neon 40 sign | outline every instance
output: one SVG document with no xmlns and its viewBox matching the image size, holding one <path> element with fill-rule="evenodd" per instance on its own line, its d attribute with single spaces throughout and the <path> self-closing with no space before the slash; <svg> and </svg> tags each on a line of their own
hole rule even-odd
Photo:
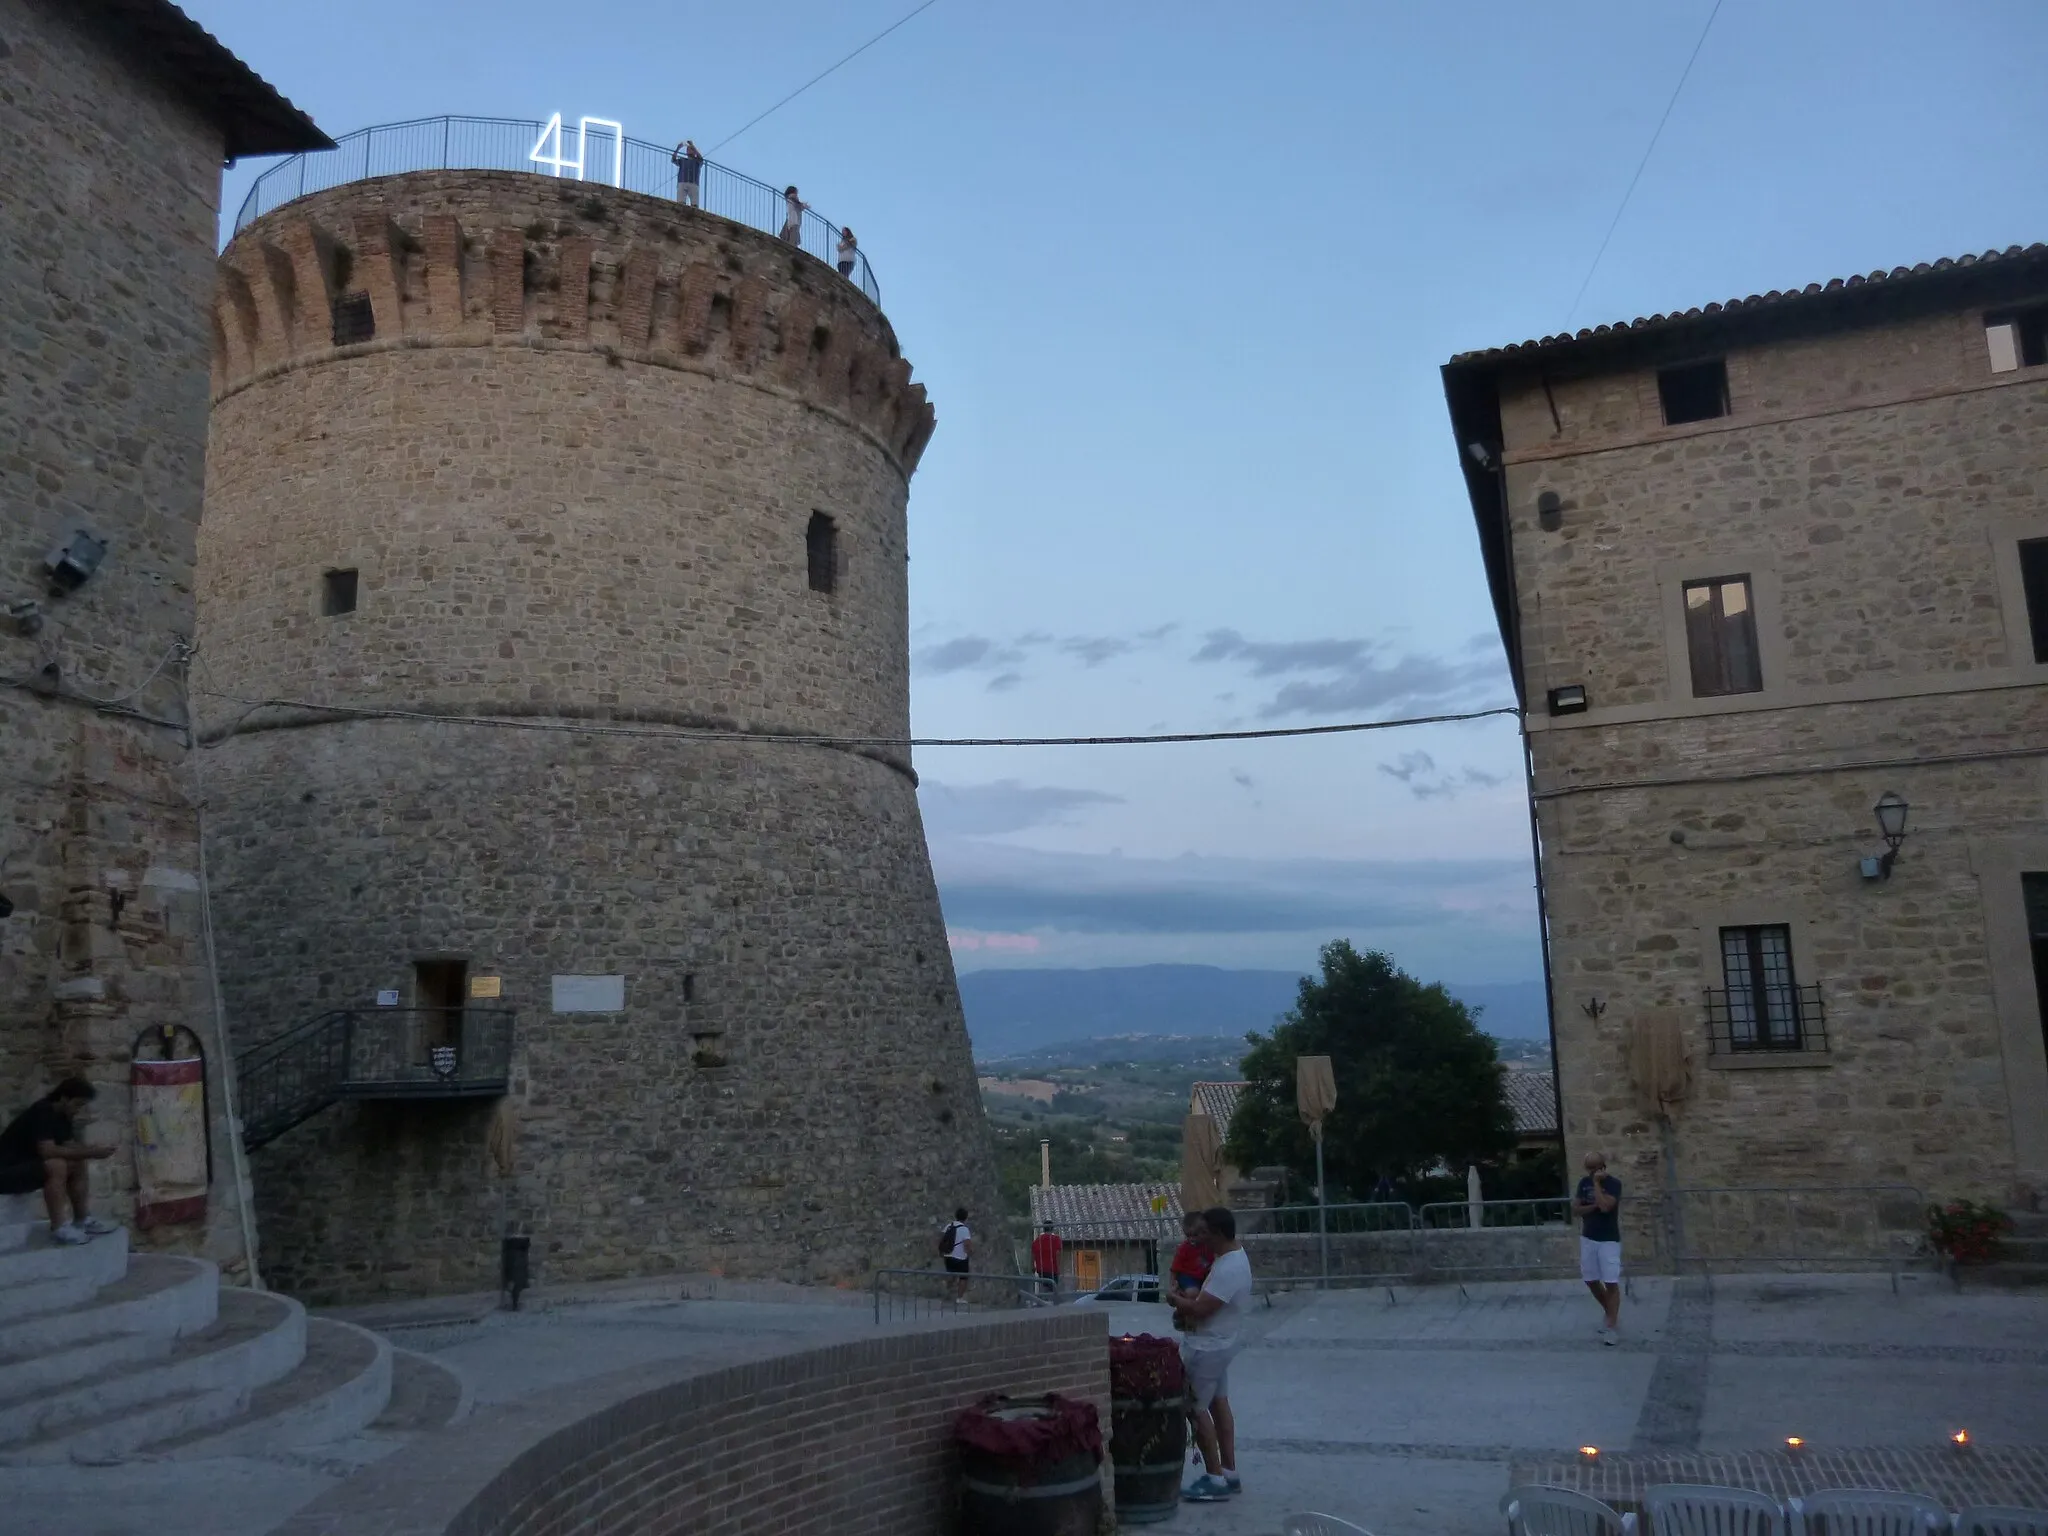
<svg viewBox="0 0 2048 1536">
<path fill-rule="evenodd" d="M 623 186 L 624 135 L 622 124 L 617 121 L 588 116 L 579 118 L 576 130 L 574 159 L 567 156 L 567 138 L 562 115 L 558 110 L 545 124 L 529 155 L 531 162 L 547 167 L 555 176 L 572 175 L 578 180 L 595 179 L 589 172 L 602 176 L 601 167 L 586 167 L 591 129 L 609 130 L 612 147 L 611 185 Z"/>
</svg>

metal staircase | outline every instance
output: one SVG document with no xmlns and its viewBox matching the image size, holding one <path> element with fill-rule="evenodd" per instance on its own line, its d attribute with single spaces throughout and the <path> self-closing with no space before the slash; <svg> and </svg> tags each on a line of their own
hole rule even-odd
<svg viewBox="0 0 2048 1536">
<path fill-rule="evenodd" d="M 253 1151 L 342 1099 L 441 1099 L 503 1096 L 507 1088 L 515 1012 L 496 1008 L 380 1008 L 335 1009 L 317 1015 L 238 1055 L 236 1063 L 244 1147 Z"/>
</svg>

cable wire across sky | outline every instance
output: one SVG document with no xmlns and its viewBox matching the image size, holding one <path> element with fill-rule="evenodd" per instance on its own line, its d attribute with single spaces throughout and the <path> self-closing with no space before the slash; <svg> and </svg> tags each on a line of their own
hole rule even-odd
<svg viewBox="0 0 2048 1536">
<path fill-rule="evenodd" d="M 922 0 L 921 4 L 774 104 L 713 145 L 710 152 L 715 153 L 797 98 L 932 6 L 938 0 Z"/>
</svg>

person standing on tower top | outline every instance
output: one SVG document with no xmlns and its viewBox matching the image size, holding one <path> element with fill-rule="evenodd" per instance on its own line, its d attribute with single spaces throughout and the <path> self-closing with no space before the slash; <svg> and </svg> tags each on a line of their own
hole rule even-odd
<svg viewBox="0 0 2048 1536">
<path fill-rule="evenodd" d="M 858 253 L 858 249 L 854 234 L 849 227 L 841 230 L 837 248 L 837 268 L 841 276 L 851 280 Z"/>
<path fill-rule="evenodd" d="M 802 216 L 809 206 L 800 200 L 798 188 L 791 184 L 785 192 L 786 217 L 778 237 L 788 243 L 801 245 Z"/>
<path fill-rule="evenodd" d="M 692 140 L 685 139 L 671 156 L 678 173 L 677 197 L 682 206 L 700 207 L 700 184 L 704 158 Z"/>
</svg>

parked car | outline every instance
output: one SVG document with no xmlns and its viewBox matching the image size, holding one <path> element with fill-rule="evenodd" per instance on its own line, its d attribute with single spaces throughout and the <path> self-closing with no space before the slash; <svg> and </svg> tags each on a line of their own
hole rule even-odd
<svg viewBox="0 0 2048 1536">
<path fill-rule="evenodd" d="M 1137 1302 L 1159 1302 L 1161 1298 L 1161 1281 L 1156 1274 L 1127 1274 L 1115 1277 L 1095 1291 L 1076 1296 L 1072 1304 L 1078 1305 Z"/>
</svg>

